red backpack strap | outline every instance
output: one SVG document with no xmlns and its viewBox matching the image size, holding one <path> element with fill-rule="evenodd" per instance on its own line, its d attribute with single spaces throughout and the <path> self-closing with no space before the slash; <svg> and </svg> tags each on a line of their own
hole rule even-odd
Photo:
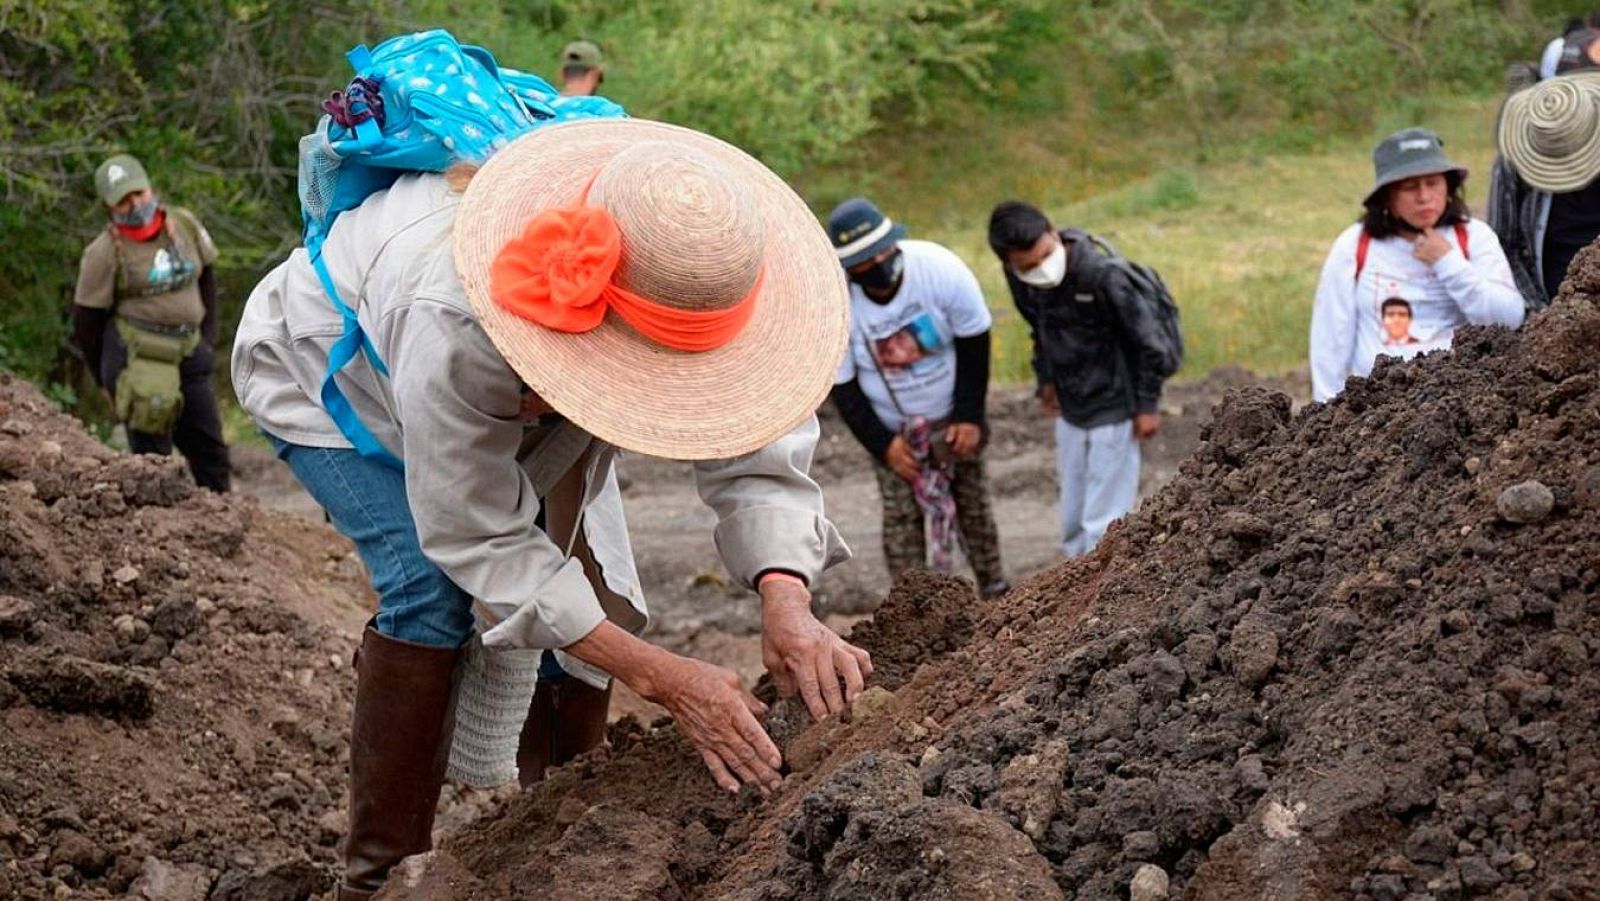
<svg viewBox="0 0 1600 901">
<path fill-rule="evenodd" d="M 1455 232 L 1459 248 L 1466 259 L 1470 260 L 1469 240 L 1469 232 L 1465 221 L 1457 221 L 1454 225 Z"/>
<path fill-rule="evenodd" d="M 1365 266 L 1371 241 L 1371 235 L 1362 228 L 1356 250 L 1354 280 L 1358 283 Z"/>
</svg>

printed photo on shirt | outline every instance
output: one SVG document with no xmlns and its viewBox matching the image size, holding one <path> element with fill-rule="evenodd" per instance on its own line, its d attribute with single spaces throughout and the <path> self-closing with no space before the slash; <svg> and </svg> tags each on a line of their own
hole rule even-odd
<svg viewBox="0 0 1600 901">
<path fill-rule="evenodd" d="M 1381 303 L 1380 311 L 1385 347 L 1404 347 L 1422 343 L 1410 333 L 1414 316 L 1411 304 L 1405 299 L 1396 295 L 1387 298 Z"/>
<path fill-rule="evenodd" d="M 941 341 L 936 327 L 930 314 L 924 313 L 887 337 L 876 339 L 873 343 L 874 354 L 880 366 L 887 372 L 896 372 L 914 368 L 916 364 L 941 349 Z"/>
<path fill-rule="evenodd" d="M 1418 316 L 1427 296 L 1426 289 L 1400 279 L 1381 277 L 1374 282 L 1376 290 L 1372 308 L 1377 317 L 1379 338 L 1385 351 L 1398 355 L 1408 356 L 1434 347 L 1439 337 L 1447 347 L 1451 336 L 1451 330 L 1446 330 L 1443 335 L 1429 335 L 1426 328 L 1418 328 Z"/>
</svg>

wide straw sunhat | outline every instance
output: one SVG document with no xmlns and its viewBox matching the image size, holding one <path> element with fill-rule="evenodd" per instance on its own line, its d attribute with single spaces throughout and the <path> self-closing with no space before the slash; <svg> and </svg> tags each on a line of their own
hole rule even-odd
<svg viewBox="0 0 1600 901">
<path fill-rule="evenodd" d="M 525 383 L 574 423 L 606 442 L 641 453 L 685 460 L 725 458 L 757 450 L 797 427 L 825 399 L 846 345 L 848 317 L 847 285 L 828 238 L 805 203 L 781 179 L 752 157 L 724 141 L 680 127 L 638 119 L 607 119 L 544 126 L 509 143 L 478 170 L 461 199 L 454 226 L 454 256 L 471 307 L 494 344 Z M 541 214 L 586 205 L 606 209 L 622 239 L 613 285 L 668 311 L 724 311 L 747 299 L 749 321 L 722 345 L 703 350 L 676 350 L 643 335 L 611 308 L 591 331 L 568 332 L 541 325 L 511 311 L 490 292 L 495 258 Z"/>
<path fill-rule="evenodd" d="M 1600 176 L 1600 72 L 1578 72 L 1552 77 L 1508 96 L 1502 109 L 1496 135 L 1499 151 L 1523 180 L 1537 189 L 1553 193 L 1567 193 L 1584 187 Z"/>
</svg>

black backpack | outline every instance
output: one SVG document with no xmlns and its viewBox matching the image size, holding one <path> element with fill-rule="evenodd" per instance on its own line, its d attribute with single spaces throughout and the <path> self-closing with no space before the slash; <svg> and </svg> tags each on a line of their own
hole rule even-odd
<svg viewBox="0 0 1600 901">
<path fill-rule="evenodd" d="M 1184 353 L 1179 310 L 1169 289 L 1157 271 L 1150 267 L 1126 258 L 1108 240 L 1079 229 L 1067 229 L 1063 232 L 1071 240 L 1095 251 L 1095 264 L 1090 271 L 1081 266 L 1088 258 L 1080 258 L 1080 275 L 1094 288 L 1098 288 L 1098 277 L 1101 267 L 1112 267 L 1124 273 L 1132 283 L 1156 324 L 1162 359 L 1156 373 L 1163 378 L 1171 377 L 1181 367 Z"/>
</svg>

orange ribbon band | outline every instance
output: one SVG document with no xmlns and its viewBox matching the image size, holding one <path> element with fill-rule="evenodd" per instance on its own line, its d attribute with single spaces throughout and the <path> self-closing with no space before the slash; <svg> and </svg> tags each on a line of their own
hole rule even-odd
<svg viewBox="0 0 1600 901">
<path fill-rule="evenodd" d="M 605 208 L 581 205 L 547 210 L 534 217 L 521 234 L 507 243 L 498 253 L 490 268 L 490 296 L 495 303 L 515 315 L 550 329 L 570 333 L 588 332 L 600 325 L 609 309 L 646 338 L 676 350 L 698 352 L 722 347 L 742 331 L 751 318 L 765 278 L 764 266 L 748 294 L 730 307 L 706 311 L 677 309 L 621 288 L 613 280 L 622 255 L 621 233 L 613 217 Z"/>
</svg>

